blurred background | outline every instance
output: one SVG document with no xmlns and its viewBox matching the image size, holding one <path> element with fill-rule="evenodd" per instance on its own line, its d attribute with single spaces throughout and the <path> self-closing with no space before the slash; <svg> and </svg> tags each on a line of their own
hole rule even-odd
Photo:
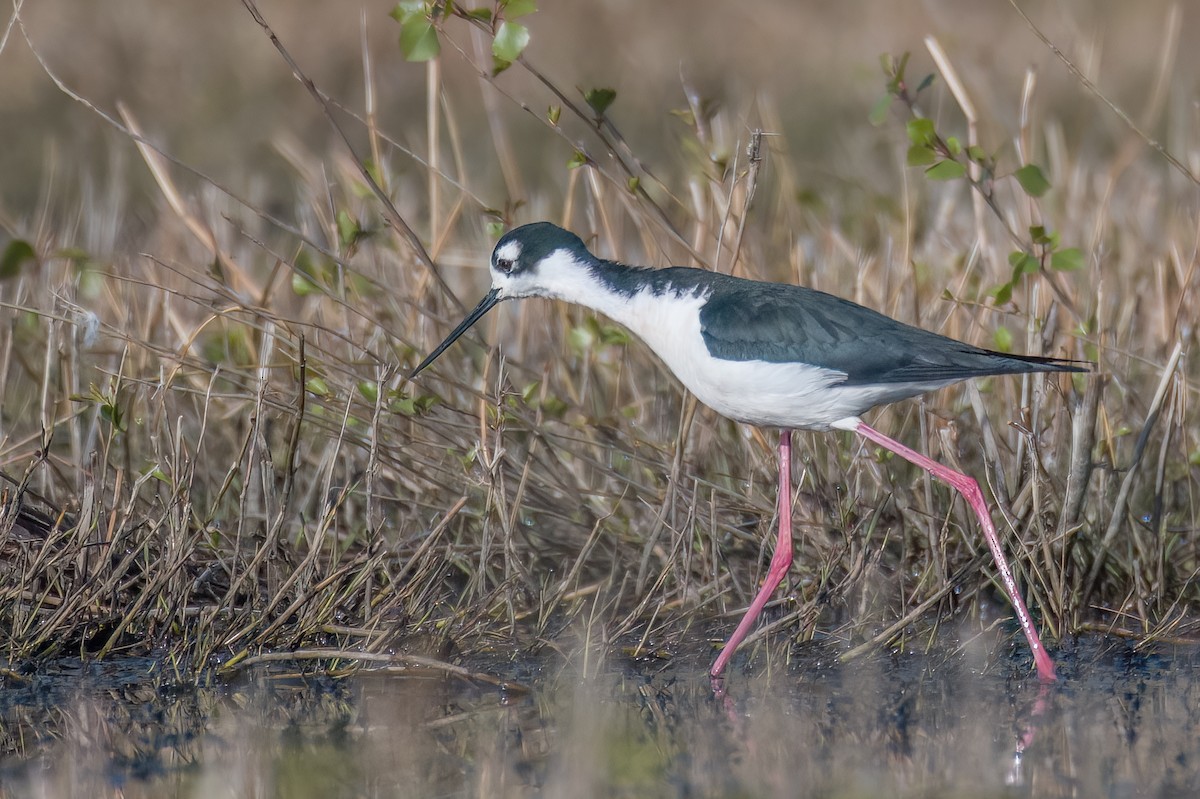
<svg viewBox="0 0 1200 799">
<path fill-rule="evenodd" d="M 1036 111 L 1061 119 L 1069 146 L 1105 152 L 1128 135 L 1124 125 L 1077 82 L 1005 0 L 866 2 L 801 2 L 766 0 L 741 4 L 708 0 L 583 2 L 556 0 L 524 20 L 532 32 L 526 58 L 564 88 L 610 86 L 619 94 L 610 114 L 638 154 L 652 160 L 678 141 L 662 131 L 683 127 L 666 110 L 687 107 L 685 88 L 728 111 L 747 128 L 730 132 L 745 139 L 750 125 L 772 126 L 747 115 L 757 98 L 776 109 L 797 178 L 816 189 L 839 183 L 888 192 L 899 179 L 893 151 L 879 152 L 896 134 L 863 124 L 882 88 L 879 55 L 912 51 L 914 77 L 934 71 L 921 39 L 932 33 L 947 50 L 980 108 L 983 140 L 996 149 L 1016 126 L 1025 69 L 1037 74 Z M 239 194 L 254 187 L 285 198 L 291 190 L 274 182 L 288 170 L 277 152 L 280 141 L 296 141 L 317 151 L 337 149 L 327 122 L 240 3 L 164 3 L 142 0 L 77 3 L 51 0 L 23 5 L 24 31 L 10 24 L 0 57 L 0 207 L 8 219 L 27 217 L 49 193 L 60 198 L 80 185 L 137 187 L 146 178 L 129 141 L 57 88 L 31 53 L 24 35 L 66 87 L 108 114 L 122 101 L 165 150 Z M 377 124 L 418 153 L 426 152 L 424 65 L 404 62 L 397 48 L 398 24 L 387 16 L 393 4 L 264 0 L 260 8 L 300 65 L 323 91 L 357 112 L 364 108 L 364 40 L 377 90 Z M 1021 7 L 1105 94 L 1136 118 L 1149 102 L 1166 41 L 1169 2 L 1025 1 Z M 451 49 L 458 45 L 474 56 L 480 42 L 456 26 L 442 75 L 470 167 L 467 179 L 494 208 L 507 199 L 495 165 L 478 78 Z M 1196 131 L 1196 77 L 1200 72 L 1200 51 L 1181 47 L 1165 107 L 1148 132 L 1170 148 Z M 527 175 L 560 168 L 571 154 L 567 145 L 540 136 L 541 124 L 507 100 L 490 99 L 510 123 L 513 148 Z M 508 70 L 499 85 L 540 115 L 552 99 L 521 70 Z M 1185 3 L 1179 42 L 1200 38 L 1200 15 Z M 396 162 L 397 171 L 420 166 Z"/>
</svg>

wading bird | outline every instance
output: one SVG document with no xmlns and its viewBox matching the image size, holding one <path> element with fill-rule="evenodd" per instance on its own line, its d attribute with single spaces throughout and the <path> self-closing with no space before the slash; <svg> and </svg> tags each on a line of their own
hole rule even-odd
<svg viewBox="0 0 1200 799">
<path fill-rule="evenodd" d="M 520 226 L 499 239 L 490 261 L 492 288 L 473 311 L 412 371 L 413 378 L 502 300 L 537 297 L 565 300 L 601 312 L 636 333 L 699 400 L 726 417 L 754 425 L 780 428 L 778 505 L 779 525 L 776 547 L 764 583 L 711 668 L 710 675 L 716 681 L 792 564 L 791 483 L 791 430 L 850 430 L 906 459 L 959 491 L 978 517 L 1002 581 L 1033 655 L 1040 680 L 1055 680 L 1055 664 L 1042 645 L 1006 559 L 978 481 L 938 463 L 871 428 L 859 418 L 866 410 L 975 377 L 1036 372 L 1086 372 L 1080 362 L 1044 357 L 1010 355 L 983 349 L 908 325 L 844 299 L 802 286 L 755 281 L 688 267 L 656 269 L 636 267 L 596 258 L 576 235 L 548 222 Z"/>
</svg>

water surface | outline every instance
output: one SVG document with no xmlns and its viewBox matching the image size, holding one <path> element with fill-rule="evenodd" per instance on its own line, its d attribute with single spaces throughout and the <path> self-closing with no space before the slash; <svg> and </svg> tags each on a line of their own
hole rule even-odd
<svg viewBox="0 0 1200 799">
<path fill-rule="evenodd" d="M 714 697 L 704 673 L 706 652 L 673 657 L 599 657 L 595 651 L 545 651 L 536 658 L 500 652 L 459 664 L 489 679 L 472 680 L 423 666 L 337 678 L 311 672 L 312 664 L 277 664 L 201 689 L 172 682 L 162 663 L 142 659 L 94 664 L 66 660 L 8 673 L 0 697 L 4 754 L 0 767 L 0 795 L 42 795 L 369 797 L 542 796 L 716 797 L 1005 796 L 1179 797 L 1200 795 L 1200 649 L 1139 650 L 1124 642 L 1096 637 L 1058 649 L 1061 683 L 1041 687 L 1021 659 L 975 659 L 960 652 L 884 653 L 843 664 L 827 646 L 794 647 L 788 656 L 737 662 L 722 700 Z"/>
</svg>

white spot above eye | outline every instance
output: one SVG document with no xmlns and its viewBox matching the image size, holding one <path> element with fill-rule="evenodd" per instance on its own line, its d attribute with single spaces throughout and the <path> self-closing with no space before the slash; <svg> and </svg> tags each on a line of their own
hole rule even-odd
<svg viewBox="0 0 1200 799">
<path fill-rule="evenodd" d="M 494 257 L 495 261 L 506 260 L 516 262 L 519 258 L 522 250 L 520 241 L 513 240 L 505 243 L 496 249 Z"/>
</svg>

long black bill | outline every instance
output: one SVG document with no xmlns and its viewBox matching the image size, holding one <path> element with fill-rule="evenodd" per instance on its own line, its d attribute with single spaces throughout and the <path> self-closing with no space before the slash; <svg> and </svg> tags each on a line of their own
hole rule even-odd
<svg viewBox="0 0 1200 799">
<path fill-rule="evenodd" d="M 493 287 L 484 297 L 474 310 L 469 313 L 464 319 L 433 352 L 424 359 L 409 376 L 410 381 L 412 379 L 435 360 L 493 307 L 500 302 L 499 291 Z"/>
</svg>

